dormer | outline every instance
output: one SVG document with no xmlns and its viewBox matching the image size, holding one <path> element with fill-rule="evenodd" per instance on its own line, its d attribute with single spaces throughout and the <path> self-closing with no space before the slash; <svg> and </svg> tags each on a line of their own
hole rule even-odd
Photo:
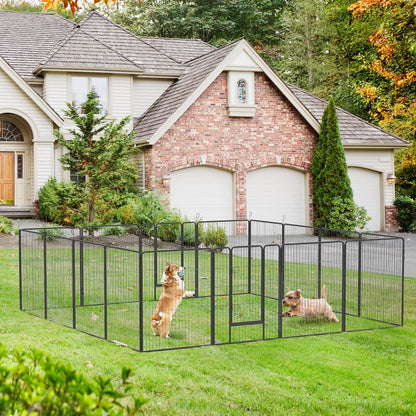
<svg viewBox="0 0 416 416">
<path fill-rule="evenodd" d="M 261 70 L 245 50 L 241 50 L 232 60 L 227 67 L 228 73 L 228 77 L 227 81 L 228 85 L 228 111 L 230 117 L 254 117 L 256 108 L 255 101 L 255 88 L 254 73 Z"/>
</svg>

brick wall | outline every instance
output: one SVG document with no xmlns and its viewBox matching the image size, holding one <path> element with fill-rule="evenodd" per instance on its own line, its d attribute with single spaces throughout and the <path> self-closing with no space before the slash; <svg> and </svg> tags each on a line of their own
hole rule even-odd
<svg viewBox="0 0 416 416">
<path fill-rule="evenodd" d="M 276 156 L 280 156 L 280 166 L 298 169 L 305 172 L 309 172 L 314 149 L 318 136 L 288 101 L 262 73 L 255 73 L 256 113 L 254 117 L 229 117 L 227 109 L 228 102 L 226 73 L 222 73 L 154 146 L 145 148 L 146 188 L 155 191 L 163 197 L 167 204 L 169 200 L 169 182 L 161 180 L 173 171 L 188 167 L 202 165 L 201 155 L 207 156 L 205 165 L 223 169 L 235 173 L 236 191 L 236 218 L 246 218 L 246 172 L 260 168 L 277 165 Z M 311 187 L 309 183 L 309 198 L 305 201 L 309 204 L 310 218 L 312 213 L 310 193 Z"/>
<path fill-rule="evenodd" d="M 385 206 L 385 231 L 392 232 L 397 232 L 399 229 L 399 224 L 397 218 L 397 211 L 398 211 L 396 206 Z"/>
</svg>

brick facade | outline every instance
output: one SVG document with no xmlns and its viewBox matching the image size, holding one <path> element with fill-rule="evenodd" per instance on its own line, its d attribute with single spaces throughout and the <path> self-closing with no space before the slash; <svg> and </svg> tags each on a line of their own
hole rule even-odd
<svg viewBox="0 0 416 416">
<path fill-rule="evenodd" d="M 206 155 L 205 166 L 216 167 L 234 173 L 236 186 L 236 208 L 235 219 L 247 218 L 246 201 L 246 174 L 252 170 L 277 165 L 276 156 L 280 156 L 280 166 L 297 169 L 306 173 L 310 171 L 311 162 L 318 135 L 307 123 L 296 110 L 268 79 L 263 73 L 255 73 L 256 113 L 254 117 L 230 117 L 228 113 L 227 76 L 225 72 L 217 78 L 166 133 L 151 147 L 145 149 L 145 168 L 146 188 L 157 192 L 169 205 L 169 181 L 162 181 L 173 171 L 193 166 L 203 165 L 202 155 Z M 309 184 L 307 204 L 311 204 L 311 184 Z M 312 205 L 309 210 L 312 219 Z"/>
<path fill-rule="evenodd" d="M 399 231 L 399 224 L 397 218 L 397 213 L 398 211 L 396 206 L 385 206 L 385 231 L 391 232 L 395 232 Z"/>
</svg>

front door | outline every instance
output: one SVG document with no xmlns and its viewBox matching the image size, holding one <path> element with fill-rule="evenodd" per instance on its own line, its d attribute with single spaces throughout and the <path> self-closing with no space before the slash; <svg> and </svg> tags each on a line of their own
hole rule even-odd
<svg viewBox="0 0 416 416">
<path fill-rule="evenodd" d="M 0 152 L 0 204 L 5 204 L 14 205 L 14 193 L 15 189 L 14 178 L 14 161 L 15 157 L 13 152 Z"/>
</svg>

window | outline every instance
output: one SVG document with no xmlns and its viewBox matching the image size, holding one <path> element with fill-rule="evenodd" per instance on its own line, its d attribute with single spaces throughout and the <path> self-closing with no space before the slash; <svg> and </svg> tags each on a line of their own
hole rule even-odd
<svg viewBox="0 0 416 416">
<path fill-rule="evenodd" d="M 108 110 L 108 77 L 98 77 L 76 76 L 72 76 L 72 105 L 80 112 L 82 104 L 86 101 L 88 93 L 92 90 L 94 90 L 98 97 L 100 104 L 102 107 L 100 113 L 105 114 Z"/>
<path fill-rule="evenodd" d="M 23 179 L 23 154 L 17 154 L 17 179 Z"/>
<path fill-rule="evenodd" d="M 9 121 L 4 120 L 0 120 L 0 141 L 22 142 L 24 141 L 24 138 L 22 133 L 20 129 L 13 123 Z"/>
<path fill-rule="evenodd" d="M 247 101 L 246 81 L 244 80 L 239 80 L 237 83 L 237 103 L 241 104 L 245 104 Z"/>
<path fill-rule="evenodd" d="M 254 71 L 240 71 L 230 70 L 228 73 L 228 114 L 232 117 L 254 117 L 256 108 L 255 103 L 255 88 Z"/>
</svg>

